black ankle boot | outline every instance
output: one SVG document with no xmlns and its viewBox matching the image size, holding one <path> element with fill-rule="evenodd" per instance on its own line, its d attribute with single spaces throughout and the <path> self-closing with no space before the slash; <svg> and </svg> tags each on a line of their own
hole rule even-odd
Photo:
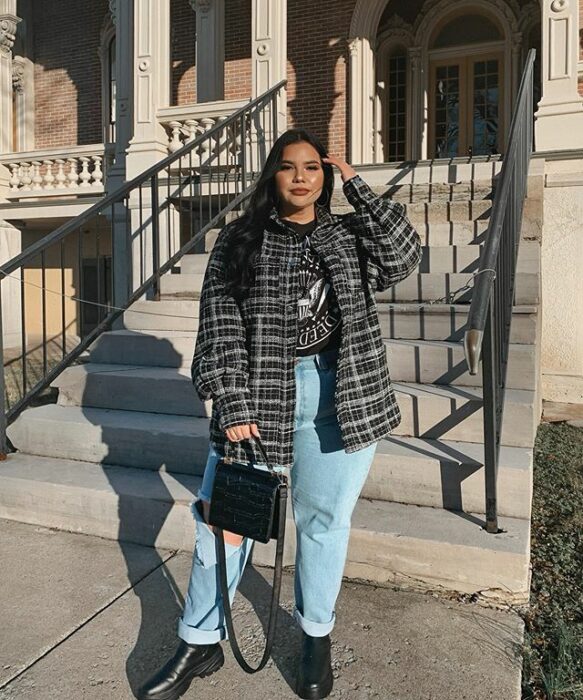
<svg viewBox="0 0 583 700">
<path fill-rule="evenodd" d="M 176 700 L 186 691 L 195 677 L 205 677 L 218 670 L 224 663 L 224 656 L 222 648 L 219 643 L 204 645 L 189 645 L 182 639 L 175 654 L 140 690 L 138 694 L 139 700 Z"/>
<path fill-rule="evenodd" d="M 331 641 L 329 635 L 321 637 L 313 637 L 302 631 L 302 647 L 296 686 L 296 695 L 306 700 L 318 700 L 329 695 L 333 686 L 333 678 L 331 664 Z"/>
</svg>

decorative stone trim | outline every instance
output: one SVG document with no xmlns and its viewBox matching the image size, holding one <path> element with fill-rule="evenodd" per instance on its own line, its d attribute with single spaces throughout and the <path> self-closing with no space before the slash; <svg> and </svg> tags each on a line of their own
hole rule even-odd
<svg viewBox="0 0 583 700">
<path fill-rule="evenodd" d="M 24 93 L 25 85 L 25 76 L 26 60 L 20 56 L 16 56 L 12 62 L 12 82 L 13 88 L 17 93 L 22 94 Z"/>
<path fill-rule="evenodd" d="M 9 55 L 15 42 L 16 34 L 16 28 L 21 19 L 14 15 L 7 14 L 0 16 L 0 53 L 2 54 Z"/>
</svg>

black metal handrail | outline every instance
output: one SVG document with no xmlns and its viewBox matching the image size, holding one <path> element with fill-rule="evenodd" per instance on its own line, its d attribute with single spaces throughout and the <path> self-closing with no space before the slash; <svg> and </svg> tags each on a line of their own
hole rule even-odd
<svg viewBox="0 0 583 700">
<path fill-rule="evenodd" d="M 523 206 L 527 191 L 529 165 L 533 149 L 533 87 L 535 50 L 531 48 L 527 57 L 513 113 L 506 155 L 503 162 L 492 205 L 492 211 L 472 297 L 464 339 L 464 351 L 470 374 L 476 375 L 482 358 L 486 530 L 491 533 L 498 533 L 497 498 L 497 475 L 501 436 L 511 324 L 514 298 L 517 256 L 520 241 Z"/>
<path fill-rule="evenodd" d="M 284 79 L 173 153 L 152 166 L 10 260 L 0 267 L 0 358 L 3 370 L 0 375 L 0 458 L 7 453 L 6 427 L 63 371 L 73 362 L 137 300 L 148 294 L 159 300 L 160 278 L 199 243 L 251 194 L 254 188 L 253 179 L 260 170 L 278 135 L 278 98 L 286 83 Z M 21 373 L 17 385 L 9 387 L 20 395 L 7 409 L 7 387 L 3 345 L 2 290 L 8 280 L 19 285 L 21 313 L 20 343 Z M 36 369 L 41 378 L 30 387 L 27 378 L 27 342 L 31 335 L 26 313 L 27 285 L 37 286 L 41 298 L 39 343 L 42 366 Z M 82 267 L 89 251 L 83 239 L 85 227 L 97 225 L 91 253 L 96 264 L 96 301 L 84 299 Z M 102 276 L 102 263 L 106 257 L 101 240 L 104 218 L 111 222 L 111 274 L 108 280 Z M 76 301 L 76 325 L 81 329 L 79 341 L 70 349 L 66 308 L 66 299 Z M 60 331 L 56 333 L 48 327 L 47 318 L 50 291 L 60 297 Z M 47 286 L 47 268 L 51 259 L 60 279 L 59 290 L 49 290 Z M 91 331 L 84 333 L 84 307 L 93 304 L 97 318 Z M 56 336 L 61 338 L 61 357 L 54 363 L 48 356 L 48 342 L 55 343 Z M 79 291 L 75 296 L 66 294 L 66 272 Z M 38 283 L 24 278 L 39 270 Z M 181 220 L 183 213 L 188 213 L 187 231 Z M 19 278 L 9 277 L 19 270 Z"/>
</svg>

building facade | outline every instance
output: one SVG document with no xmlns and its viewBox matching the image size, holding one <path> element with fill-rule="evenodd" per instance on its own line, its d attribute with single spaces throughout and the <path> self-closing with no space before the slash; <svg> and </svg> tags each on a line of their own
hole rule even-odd
<svg viewBox="0 0 583 700">
<path fill-rule="evenodd" d="M 583 2 L 574 0 L 342 0 L 314 3 L 303 0 L 56 0 L 44 4 L 27 0 L 0 0 L 0 262 L 6 261 L 119 186 L 285 78 L 285 96 L 278 105 L 279 127 L 304 126 L 319 134 L 329 150 L 356 165 L 398 168 L 405 162 L 504 156 L 513 108 L 527 52 L 536 48 L 535 93 L 535 158 L 541 177 L 543 208 L 539 223 L 542 252 L 542 345 L 543 399 L 583 402 L 583 237 Z M 108 279 L 107 251 L 112 249 L 108 225 L 95 223 L 83 230 L 83 263 L 77 279 L 72 267 L 64 282 L 67 293 L 98 299 L 98 279 Z M 17 279 L 3 281 L 4 345 L 19 342 L 22 305 L 28 318 L 40 317 L 40 295 L 34 291 L 44 275 L 46 287 L 60 271 L 46 260 L 46 271 L 30 266 L 24 273 L 30 284 L 24 297 Z M 81 336 L 93 321 L 78 318 L 74 302 L 66 308 L 68 332 Z M 60 301 L 48 299 L 49 335 L 60 320 Z M 63 251 L 65 258 L 80 254 L 72 247 Z M 58 318 L 51 329 L 51 307 Z"/>
</svg>

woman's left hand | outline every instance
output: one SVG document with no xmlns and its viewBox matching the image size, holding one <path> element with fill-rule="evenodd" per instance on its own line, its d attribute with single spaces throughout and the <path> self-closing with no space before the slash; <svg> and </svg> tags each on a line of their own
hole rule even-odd
<svg viewBox="0 0 583 700">
<path fill-rule="evenodd" d="M 339 168 L 343 182 L 345 182 L 349 179 L 357 174 L 353 167 L 337 156 L 330 155 L 327 157 L 323 157 L 322 160 L 324 162 L 329 163 Z"/>
</svg>

